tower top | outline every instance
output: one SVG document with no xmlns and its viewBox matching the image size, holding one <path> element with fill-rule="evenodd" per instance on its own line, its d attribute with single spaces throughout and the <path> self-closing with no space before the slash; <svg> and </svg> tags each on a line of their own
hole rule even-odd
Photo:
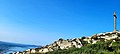
<svg viewBox="0 0 120 54">
<path fill-rule="evenodd" d="M 116 13 L 115 11 L 113 15 L 116 19 L 117 18 Z"/>
</svg>

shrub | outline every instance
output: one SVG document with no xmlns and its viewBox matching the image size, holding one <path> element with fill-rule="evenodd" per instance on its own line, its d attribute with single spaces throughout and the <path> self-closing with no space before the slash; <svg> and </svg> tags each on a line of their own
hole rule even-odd
<svg viewBox="0 0 120 54">
<path fill-rule="evenodd" d="M 85 46 L 89 43 L 86 41 L 81 41 L 82 45 Z"/>
<path fill-rule="evenodd" d="M 59 41 L 63 41 L 65 39 L 61 38 L 60 37 Z"/>
<path fill-rule="evenodd" d="M 118 35 L 119 38 L 120 36 L 120 34 L 116 34 Z"/>
<path fill-rule="evenodd" d="M 103 38 L 98 39 L 101 41 L 99 42 L 105 42 L 105 39 Z"/>
<path fill-rule="evenodd" d="M 99 38 L 97 36 L 93 36 L 92 39 L 97 40 Z"/>
<path fill-rule="evenodd" d="M 84 36 L 80 39 L 86 39 L 86 37 Z"/>
</svg>

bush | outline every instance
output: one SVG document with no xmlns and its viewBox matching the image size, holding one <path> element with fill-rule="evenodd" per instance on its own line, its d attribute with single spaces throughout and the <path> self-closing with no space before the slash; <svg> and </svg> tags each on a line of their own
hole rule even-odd
<svg viewBox="0 0 120 54">
<path fill-rule="evenodd" d="M 89 43 L 86 41 L 81 41 L 82 45 L 85 46 Z"/>
<path fill-rule="evenodd" d="M 116 34 L 118 35 L 119 38 L 120 36 L 120 34 Z"/>
<path fill-rule="evenodd" d="M 97 40 L 99 38 L 97 36 L 93 36 L 92 39 Z"/>
<path fill-rule="evenodd" d="M 86 37 L 84 36 L 80 39 L 86 39 Z"/>
<path fill-rule="evenodd" d="M 105 39 L 103 38 L 98 39 L 102 42 L 105 42 Z"/>
<path fill-rule="evenodd" d="M 61 38 L 60 37 L 59 41 L 63 41 L 65 39 Z"/>
</svg>

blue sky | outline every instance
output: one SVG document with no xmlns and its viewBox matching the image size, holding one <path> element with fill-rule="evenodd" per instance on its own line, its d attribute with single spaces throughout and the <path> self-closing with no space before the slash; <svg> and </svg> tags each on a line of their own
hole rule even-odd
<svg viewBox="0 0 120 54">
<path fill-rule="evenodd" d="M 78 38 L 84 36 L 90 36 L 96 33 L 104 32 L 108 32 L 113 31 L 113 12 L 116 11 L 117 13 L 117 29 L 120 30 L 119 22 L 120 20 L 120 0 L 0 0 L 0 41 L 12 42 L 16 43 L 29 44 L 44 45 L 49 44 L 59 39 L 60 38 L 69 39 L 74 38 Z"/>
</svg>

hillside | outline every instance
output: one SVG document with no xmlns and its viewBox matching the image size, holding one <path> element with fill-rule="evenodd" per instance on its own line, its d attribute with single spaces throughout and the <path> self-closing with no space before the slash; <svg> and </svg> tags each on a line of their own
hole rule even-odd
<svg viewBox="0 0 120 54">
<path fill-rule="evenodd" d="M 120 38 L 119 40 L 117 38 L 110 40 L 109 40 L 105 42 L 101 41 L 94 44 L 89 44 L 86 46 L 80 47 L 82 48 L 77 48 L 73 47 L 68 49 L 61 50 L 61 49 L 50 52 L 46 53 L 47 54 L 120 54 Z M 115 40 L 115 43 L 114 41 Z"/>
<path fill-rule="evenodd" d="M 56 41 L 53 43 L 40 48 L 35 48 L 26 50 L 22 52 L 15 52 L 15 54 L 21 54 L 19 53 L 28 54 L 45 54 L 43 53 L 50 54 L 97 54 L 95 53 L 99 54 L 104 53 L 102 54 L 109 53 L 109 54 L 112 53 L 110 54 L 114 53 L 118 53 L 120 52 L 119 48 L 120 50 L 120 44 L 119 46 L 120 42 L 120 32 L 105 32 L 107 33 L 102 33 L 96 34 L 92 36 L 88 37 L 77 38 L 69 39 L 65 40 L 61 38 L 57 41 Z"/>
</svg>

